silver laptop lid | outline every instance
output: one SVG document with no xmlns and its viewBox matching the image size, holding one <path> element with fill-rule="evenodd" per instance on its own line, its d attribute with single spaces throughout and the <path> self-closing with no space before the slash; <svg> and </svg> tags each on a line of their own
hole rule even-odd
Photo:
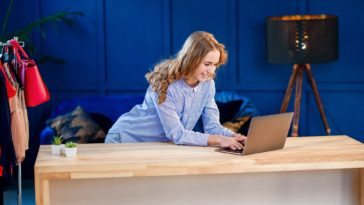
<svg viewBox="0 0 364 205">
<path fill-rule="evenodd" d="M 245 143 L 243 154 L 244 155 L 275 150 L 283 148 L 286 140 L 293 115 L 293 111 L 289 113 L 284 113 L 254 117 L 251 122 L 247 136 L 247 139 Z"/>
</svg>

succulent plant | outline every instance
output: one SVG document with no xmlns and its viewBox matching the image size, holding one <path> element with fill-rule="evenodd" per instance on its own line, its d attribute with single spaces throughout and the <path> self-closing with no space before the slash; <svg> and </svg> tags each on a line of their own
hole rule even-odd
<svg viewBox="0 0 364 205">
<path fill-rule="evenodd" d="M 66 143 L 65 146 L 67 148 L 76 148 L 77 147 L 77 143 L 70 141 Z"/>
<path fill-rule="evenodd" d="M 52 140 L 52 144 L 55 145 L 61 145 L 63 141 L 63 140 L 62 136 L 54 136 Z"/>
</svg>

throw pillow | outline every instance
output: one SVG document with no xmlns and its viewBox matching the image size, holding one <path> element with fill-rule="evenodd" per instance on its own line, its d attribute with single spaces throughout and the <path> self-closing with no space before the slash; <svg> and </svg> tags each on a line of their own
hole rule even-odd
<svg viewBox="0 0 364 205">
<path fill-rule="evenodd" d="M 234 100 L 236 101 L 223 102 L 225 103 L 216 101 L 216 103 L 220 113 L 220 123 L 222 124 L 226 122 L 234 119 L 236 114 L 238 113 L 243 102 L 243 100 Z"/>
<path fill-rule="evenodd" d="M 237 132 L 246 136 L 247 136 L 249 128 L 251 123 L 252 117 L 250 116 L 248 120 L 244 122 L 244 123 L 239 129 Z"/>
<path fill-rule="evenodd" d="M 104 115 L 99 113 L 89 113 L 89 115 L 96 124 L 100 126 L 105 133 L 107 133 L 110 128 L 112 127 L 113 123 L 111 119 Z"/>
<path fill-rule="evenodd" d="M 228 121 L 223 124 L 222 125 L 227 128 L 233 131 L 234 132 L 242 134 L 246 136 L 249 128 L 252 117 L 250 116 L 247 116 L 243 117 L 239 117 L 231 121 Z"/>
<path fill-rule="evenodd" d="M 99 125 L 94 122 L 91 118 L 82 108 L 83 107 L 77 106 L 74 110 L 70 112 L 47 121 L 48 126 L 54 129 L 57 135 L 61 135 L 65 141 L 73 141 L 79 143 L 90 143 L 103 142 L 105 138 L 106 134 Z"/>
</svg>

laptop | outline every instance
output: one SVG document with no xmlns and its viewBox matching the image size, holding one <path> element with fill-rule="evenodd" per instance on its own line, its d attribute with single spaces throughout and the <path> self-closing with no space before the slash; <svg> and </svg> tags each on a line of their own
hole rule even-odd
<svg viewBox="0 0 364 205">
<path fill-rule="evenodd" d="M 229 148 L 220 148 L 215 151 L 226 153 L 238 155 L 246 155 L 276 150 L 281 149 L 284 147 L 286 139 L 291 123 L 293 115 L 293 111 L 288 113 L 282 113 L 278 114 L 253 117 L 250 125 L 245 143 L 243 150 L 233 150 Z"/>
</svg>

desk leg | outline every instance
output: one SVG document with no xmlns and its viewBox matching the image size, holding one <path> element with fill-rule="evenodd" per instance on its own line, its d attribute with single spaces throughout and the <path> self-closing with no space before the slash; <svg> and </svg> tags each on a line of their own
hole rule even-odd
<svg viewBox="0 0 364 205">
<path fill-rule="evenodd" d="M 363 168 L 359 170 L 359 197 L 360 205 L 364 205 L 364 168 Z"/>
<path fill-rule="evenodd" d="M 35 173 L 34 181 L 35 191 L 35 195 L 36 205 L 43 205 L 43 201 L 41 191 L 42 193 L 42 186 L 41 188 L 42 180 L 40 179 L 40 175 Z"/>
<path fill-rule="evenodd" d="M 36 204 L 37 205 L 48 205 L 50 204 L 49 197 L 49 180 L 47 179 L 43 176 L 38 174 L 39 175 L 35 177 L 35 182 L 34 180 L 35 186 Z"/>
</svg>

